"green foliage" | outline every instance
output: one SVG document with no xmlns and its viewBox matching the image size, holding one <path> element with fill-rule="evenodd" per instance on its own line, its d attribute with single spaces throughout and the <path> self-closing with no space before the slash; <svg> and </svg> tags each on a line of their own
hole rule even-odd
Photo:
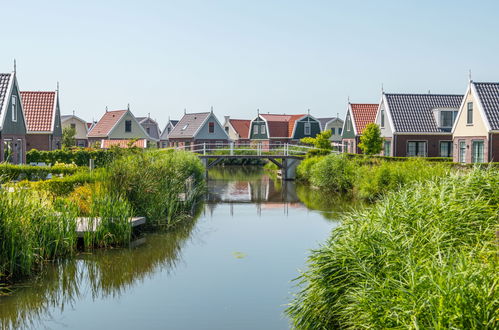
<svg viewBox="0 0 499 330">
<path fill-rule="evenodd" d="M 310 182 L 315 186 L 326 190 L 338 192 L 345 192 L 350 190 L 353 186 L 355 171 L 353 164 L 345 156 L 333 154 L 321 158 L 316 164 L 311 166 L 310 175 Z"/>
<path fill-rule="evenodd" d="M 33 181 L 38 180 L 42 180 L 46 179 L 49 174 L 56 175 L 69 175 L 73 174 L 77 172 L 81 169 L 74 165 L 60 164 L 56 164 L 53 166 L 40 166 L 20 165 L 16 165 L 5 163 L 0 163 L 0 182 L 3 183 L 15 180 L 28 180 Z"/>
<path fill-rule="evenodd" d="M 381 134 L 381 129 L 377 124 L 373 123 L 369 123 L 364 130 L 360 138 L 359 148 L 363 151 L 364 154 L 369 155 L 379 154 L 383 147 L 384 140 Z"/>
<path fill-rule="evenodd" d="M 318 149 L 311 150 L 307 153 L 307 157 L 322 155 L 326 155 L 330 153 L 332 149 L 332 145 L 330 139 L 332 135 L 332 130 L 327 130 L 317 134 L 315 138 L 307 137 L 301 139 L 300 142 L 305 144 L 312 145 Z"/>
<path fill-rule="evenodd" d="M 76 144 L 76 138 L 75 140 L 76 133 L 76 129 L 69 126 L 63 128 L 62 137 L 62 144 L 63 148 L 67 148 L 74 147 Z"/>
<path fill-rule="evenodd" d="M 499 325 L 499 264 L 497 242 L 497 207 L 499 200 L 499 172 L 495 170 L 480 170 L 476 169 L 465 175 L 458 173 L 435 182 L 417 183 L 387 197 L 369 209 L 354 211 L 343 217 L 341 226 L 335 229 L 326 244 L 310 256 L 307 270 L 301 277 L 302 288 L 287 310 L 295 327 L 302 329 L 332 329 L 336 328 L 371 329 L 399 328 L 404 329 L 497 329 Z"/>
<path fill-rule="evenodd" d="M 311 171 L 313 166 L 319 162 L 323 157 L 310 157 L 312 158 L 307 158 L 303 160 L 297 168 L 296 171 L 296 177 L 299 181 L 300 180 L 310 181 L 310 176 L 311 178 L 312 173 Z"/>
<path fill-rule="evenodd" d="M 34 149 L 27 152 L 27 163 L 36 162 L 43 162 L 47 164 L 64 163 L 69 164 L 73 163 L 79 166 L 89 166 L 89 160 L 94 158 L 95 166 L 98 167 L 104 167 L 110 163 L 116 158 L 126 154 L 130 154 L 141 153 L 137 148 L 132 148 L 126 149 L 124 148 L 114 147 L 107 150 L 103 149 L 81 148 L 64 149 L 49 151 L 41 151 Z"/>
</svg>

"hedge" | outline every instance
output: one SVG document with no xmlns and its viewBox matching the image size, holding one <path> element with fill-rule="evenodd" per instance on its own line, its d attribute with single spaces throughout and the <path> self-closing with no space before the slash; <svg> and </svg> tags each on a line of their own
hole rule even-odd
<svg viewBox="0 0 499 330">
<path fill-rule="evenodd" d="M 43 180 L 47 178 L 48 174 L 52 174 L 55 175 L 59 174 L 64 175 L 71 175 L 81 170 L 81 168 L 79 168 L 75 165 L 57 164 L 53 166 L 40 166 L 20 165 L 16 165 L 5 163 L 0 163 L 0 183 L 3 183 L 15 180 L 25 180 L 34 181 Z"/>
<path fill-rule="evenodd" d="M 453 161 L 452 157 L 395 157 L 391 156 L 371 155 L 357 154 L 347 153 L 343 153 L 350 158 L 376 159 L 381 159 L 389 161 L 406 161 L 411 159 L 418 158 L 426 160 L 432 162 L 451 162 Z"/>
<path fill-rule="evenodd" d="M 128 149 L 116 148 L 112 148 L 108 150 L 103 149 L 81 148 L 74 148 L 70 149 L 62 149 L 50 151 L 41 151 L 34 149 L 27 152 L 27 163 L 36 162 L 36 163 L 43 162 L 49 164 L 62 163 L 66 163 L 68 164 L 73 163 L 79 166 L 89 166 L 89 160 L 94 158 L 94 163 L 96 167 L 102 167 L 108 164 L 117 157 L 117 156 L 127 152 L 134 152 L 134 148 Z"/>
</svg>

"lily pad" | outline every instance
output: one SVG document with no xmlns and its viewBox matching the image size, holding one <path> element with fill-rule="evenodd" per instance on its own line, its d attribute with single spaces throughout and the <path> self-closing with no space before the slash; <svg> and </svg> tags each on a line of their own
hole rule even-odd
<svg viewBox="0 0 499 330">
<path fill-rule="evenodd" d="M 245 258 L 247 256 L 246 254 L 241 252 L 236 251 L 231 254 L 236 258 L 239 259 Z"/>
</svg>

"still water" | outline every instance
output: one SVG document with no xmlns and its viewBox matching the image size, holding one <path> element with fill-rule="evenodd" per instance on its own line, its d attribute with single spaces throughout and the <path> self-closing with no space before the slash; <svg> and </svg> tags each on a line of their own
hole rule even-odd
<svg viewBox="0 0 499 330">
<path fill-rule="evenodd" d="M 297 288 L 293 280 L 304 267 L 310 250 L 319 246 L 337 224 L 338 214 L 348 207 L 348 203 L 328 198 L 318 192 L 291 182 L 284 183 L 270 177 L 258 168 L 215 168 L 209 172 L 208 192 L 194 219 L 172 232 L 145 234 L 128 248 L 82 253 L 72 259 L 47 266 L 40 278 L 20 285 L 12 296 L 0 297 L 0 322 L 4 328 L 70 329 L 289 329 L 289 323 L 283 311 Z"/>
</svg>

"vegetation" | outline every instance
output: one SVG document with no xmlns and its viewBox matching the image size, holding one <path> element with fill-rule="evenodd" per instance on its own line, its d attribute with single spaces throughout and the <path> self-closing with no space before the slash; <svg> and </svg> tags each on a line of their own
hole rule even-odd
<svg viewBox="0 0 499 330">
<path fill-rule="evenodd" d="M 62 144 L 63 148 L 67 148 L 74 147 L 76 144 L 76 138 L 75 140 L 76 133 L 76 129 L 68 126 L 63 128 L 62 137 Z"/>
<path fill-rule="evenodd" d="M 377 124 L 373 123 L 369 123 L 364 130 L 360 138 L 359 148 L 361 149 L 364 154 L 368 155 L 372 155 L 379 154 L 383 147 L 384 140 L 381 134 L 381 129 Z"/>
<path fill-rule="evenodd" d="M 312 149 L 307 153 L 307 157 L 330 154 L 332 149 L 332 145 L 330 139 L 332 135 L 332 130 L 327 130 L 317 134 L 315 138 L 309 137 L 302 138 L 300 141 L 301 142 L 308 145 L 312 145 L 317 149 Z"/>
<path fill-rule="evenodd" d="M 302 290 L 286 310 L 297 328 L 317 329 L 346 328 L 484 328 L 491 329 L 499 327 L 499 264 L 496 232 L 498 231 L 497 210 L 499 199 L 499 172 L 495 170 L 475 170 L 465 175 L 457 173 L 436 182 L 428 181 L 411 185 L 395 194 L 391 194 L 371 208 L 352 212 L 343 217 L 341 226 L 334 230 L 328 242 L 310 257 L 308 270 L 301 276 Z"/>
<path fill-rule="evenodd" d="M 113 160 L 131 152 L 134 153 L 141 153 L 139 149 L 134 147 L 126 149 L 115 147 L 107 150 L 103 149 L 89 148 L 79 148 L 75 147 L 70 149 L 62 149 L 50 151 L 41 151 L 34 149 L 27 152 L 27 163 L 33 163 L 31 162 L 39 163 L 54 164 L 58 163 L 73 164 L 80 166 L 88 166 L 90 159 L 93 159 L 96 167 L 104 167 L 110 164 Z"/>
<path fill-rule="evenodd" d="M 59 164 L 57 163 L 53 166 L 38 166 L 20 165 L 16 165 L 5 163 L 0 163 L 0 183 L 9 182 L 15 180 L 28 180 L 32 181 L 39 180 L 45 180 L 49 174 L 56 175 L 70 175 L 75 173 L 81 170 L 81 169 L 74 165 L 69 164 Z"/>
</svg>

